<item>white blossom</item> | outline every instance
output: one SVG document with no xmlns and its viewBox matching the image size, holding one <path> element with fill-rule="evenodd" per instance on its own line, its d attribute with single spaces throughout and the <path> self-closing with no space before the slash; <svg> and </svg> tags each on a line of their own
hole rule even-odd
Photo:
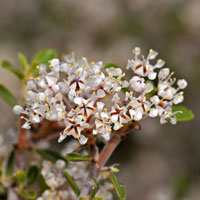
<svg viewBox="0 0 200 200">
<path fill-rule="evenodd" d="M 174 125 L 176 122 L 176 113 L 172 113 L 172 106 L 183 102 L 184 98 L 182 90 L 186 88 L 187 82 L 183 79 L 177 80 L 177 87 L 173 86 L 177 79 L 171 77 L 175 74 L 168 68 L 162 68 L 165 63 L 161 58 L 152 64 L 152 60 L 156 58 L 159 53 L 151 49 L 146 57 L 141 54 L 141 48 L 137 47 L 133 49 L 134 58 L 128 60 L 127 69 L 131 68 L 134 73 L 127 81 L 126 75 L 121 68 L 112 67 L 105 69 L 106 73 L 103 72 L 103 61 L 94 61 L 90 62 L 84 57 L 76 60 L 74 52 L 65 56 L 63 61 L 56 58 L 51 60 L 49 65 L 40 64 L 38 67 L 39 71 L 39 77 L 31 78 L 27 82 L 27 90 L 25 94 L 26 105 L 24 107 L 17 105 L 12 109 L 14 113 L 20 115 L 25 122 L 21 128 L 30 129 L 32 124 L 39 123 L 45 120 L 61 123 L 65 125 L 64 129 L 60 134 L 58 142 L 62 142 L 66 137 L 71 135 L 78 140 L 81 145 L 85 144 L 89 138 L 85 133 L 89 130 L 94 137 L 97 135 L 103 136 L 105 140 L 109 140 L 112 130 L 118 130 L 132 120 L 139 121 L 147 117 L 154 117 L 159 116 L 161 124 L 169 121 Z M 156 79 L 158 77 L 155 88 L 158 91 L 152 96 L 150 96 L 154 88 L 152 81 Z M 123 93 L 122 91 L 125 87 L 129 92 Z"/>
</svg>

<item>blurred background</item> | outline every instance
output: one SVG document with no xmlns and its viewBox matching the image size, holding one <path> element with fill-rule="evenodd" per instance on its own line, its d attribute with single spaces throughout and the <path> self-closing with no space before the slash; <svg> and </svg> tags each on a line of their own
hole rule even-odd
<svg viewBox="0 0 200 200">
<path fill-rule="evenodd" d="M 121 163 L 119 177 L 122 183 L 126 186 L 129 200 L 135 199 L 140 200 L 171 200 L 175 199 L 194 200 L 200 200 L 200 125 L 200 19 L 200 0 L 194 0 L 120 0 L 85 0 L 81 1 L 67 0 L 36 0 L 32 1 L 22 0 L 0 1 L 0 61 L 6 59 L 12 62 L 18 69 L 17 53 L 21 52 L 30 57 L 40 49 L 47 48 L 54 48 L 61 54 L 75 51 L 78 56 L 84 56 L 91 60 L 102 60 L 106 63 L 114 62 L 125 68 L 128 58 L 132 57 L 132 48 L 139 45 L 145 54 L 151 48 L 159 52 L 159 57 L 167 62 L 166 66 L 174 71 L 177 78 L 184 78 L 190 83 L 185 92 L 185 100 L 183 104 L 195 112 L 195 121 L 179 123 L 175 126 L 169 124 L 160 126 L 158 119 L 143 120 L 142 125 L 142 130 L 129 134 L 112 156 L 110 163 Z M 16 127 L 16 119 L 10 107 L 0 99 L 0 133 L 6 137 L 7 132 L 10 127 Z M 7 86 L 18 98 L 20 85 L 16 77 L 0 67 L 0 82 Z"/>
</svg>

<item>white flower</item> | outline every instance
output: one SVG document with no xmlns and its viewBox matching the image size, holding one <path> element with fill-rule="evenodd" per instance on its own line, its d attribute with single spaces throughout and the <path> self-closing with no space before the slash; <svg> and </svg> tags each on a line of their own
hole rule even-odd
<svg viewBox="0 0 200 200">
<path fill-rule="evenodd" d="M 150 48 L 149 53 L 147 57 L 148 60 L 152 60 L 156 58 L 158 54 L 159 53 L 155 51 L 151 49 Z"/>
<path fill-rule="evenodd" d="M 156 95 L 155 95 L 151 97 L 150 100 L 152 103 L 153 104 L 158 104 L 160 101 L 159 97 Z"/>
<path fill-rule="evenodd" d="M 94 102 L 89 99 L 87 100 L 83 98 L 79 97 L 76 97 L 74 100 L 74 104 L 75 102 L 78 106 L 77 108 L 78 112 L 76 113 L 80 114 L 85 117 L 89 117 L 90 115 L 94 113 L 95 108 L 94 107 Z"/>
<path fill-rule="evenodd" d="M 155 59 L 158 54 L 159 53 L 151 49 L 150 48 L 149 53 L 146 60 L 142 54 L 141 57 L 143 59 L 138 58 L 141 52 L 141 49 L 137 47 L 133 50 L 133 52 L 135 55 L 135 60 L 128 60 L 127 69 L 131 68 L 134 72 L 136 74 L 141 77 L 147 77 L 151 80 L 154 80 L 156 77 L 157 73 L 153 71 L 155 70 L 153 69 L 164 67 L 162 66 L 166 63 L 163 60 L 159 59 L 155 65 L 150 64 L 150 60 L 151 60 Z"/>
<path fill-rule="evenodd" d="M 178 85 L 180 89 L 185 89 L 187 87 L 187 83 L 185 79 L 182 79 L 177 81 L 177 85 Z"/>
<path fill-rule="evenodd" d="M 107 111 L 103 111 L 105 112 L 101 112 L 101 113 L 96 115 L 95 126 L 95 130 L 94 128 L 93 133 L 94 135 L 99 134 L 101 134 L 104 138 L 105 140 L 109 140 L 112 129 L 111 131 L 111 122 L 109 114 L 108 115 Z"/>
<path fill-rule="evenodd" d="M 154 108 L 150 109 L 150 111 L 149 116 L 152 117 L 156 117 L 158 114 L 158 110 Z"/>
<path fill-rule="evenodd" d="M 114 104 L 116 105 L 112 107 L 110 114 L 112 123 L 114 123 L 114 130 L 116 130 L 120 129 L 123 125 L 124 124 L 128 122 L 129 121 L 129 117 L 126 114 L 126 109 L 125 107 L 121 107 L 117 104 Z"/>
<path fill-rule="evenodd" d="M 65 124 L 64 130 L 60 135 L 58 142 L 62 142 L 69 134 L 79 140 L 79 144 L 84 144 L 88 141 L 87 131 L 93 134 L 102 136 L 105 140 L 109 140 L 112 130 L 117 130 L 132 120 L 139 121 L 146 117 L 154 117 L 159 116 L 161 124 L 169 121 L 174 125 L 176 122 L 176 112 L 172 113 L 172 105 L 182 103 L 184 98 L 182 90 L 187 86 L 187 82 L 183 78 L 177 81 L 178 88 L 173 87 L 176 79 L 172 77 L 173 73 L 167 68 L 159 69 L 164 66 L 165 62 L 160 58 L 152 65 L 152 61 L 159 53 L 151 49 L 145 58 L 141 53 L 141 49 L 137 47 L 133 49 L 134 59 L 129 59 L 127 65 L 127 69 L 131 68 L 134 74 L 130 80 L 126 80 L 126 74 L 119 68 L 112 67 L 105 70 L 107 73 L 103 73 L 103 61 L 94 62 L 90 62 L 84 57 L 77 59 L 73 52 L 65 56 L 65 60 L 61 62 L 58 58 L 51 59 L 49 67 L 43 64 L 38 65 L 39 77 L 31 78 L 27 82 L 27 91 L 25 95 L 26 105 L 24 108 L 18 105 L 13 108 L 14 113 L 20 115 L 25 122 L 21 128 L 31 129 L 31 124 L 40 123 L 46 120 Z M 158 72 L 158 81 L 157 92 L 153 96 L 149 96 L 154 87 L 147 81 L 156 79 Z M 51 185 L 55 185 L 55 177 L 48 178 Z M 132 90 L 124 95 L 121 88 L 127 88 Z"/>
<path fill-rule="evenodd" d="M 83 120 L 83 116 L 79 115 L 74 115 L 76 116 L 69 117 L 66 119 L 65 124 L 66 128 L 64 130 L 62 134 L 61 132 L 60 138 L 59 136 L 58 142 L 62 142 L 66 137 L 70 135 L 73 136 L 73 137 L 78 139 L 81 144 L 85 144 L 87 142 L 87 138 L 85 138 L 85 137 L 81 135 L 81 131 L 87 127 L 88 127 L 88 124 Z"/>
<path fill-rule="evenodd" d="M 140 92 L 140 93 L 144 90 L 145 84 L 145 80 L 144 79 L 139 77 L 140 76 L 133 76 L 131 80 L 129 81 L 131 89 L 136 92 Z"/>
<path fill-rule="evenodd" d="M 13 112 L 17 115 L 18 115 L 23 111 L 25 110 L 21 107 L 22 106 L 16 105 L 13 107 Z"/>
<path fill-rule="evenodd" d="M 168 68 L 164 68 L 160 70 L 158 74 L 158 78 L 161 79 L 166 79 L 168 76 L 170 72 L 170 69 Z"/>
<path fill-rule="evenodd" d="M 47 161 L 43 161 L 42 166 L 42 168 L 41 173 L 44 178 L 46 182 L 49 187 L 58 188 L 62 186 L 66 183 L 66 180 L 64 176 L 63 177 L 63 173 L 65 169 L 65 163 L 62 163 L 65 161 L 57 160 L 55 165 L 52 163 Z M 47 192 L 43 197 L 48 196 Z"/>
</svg>

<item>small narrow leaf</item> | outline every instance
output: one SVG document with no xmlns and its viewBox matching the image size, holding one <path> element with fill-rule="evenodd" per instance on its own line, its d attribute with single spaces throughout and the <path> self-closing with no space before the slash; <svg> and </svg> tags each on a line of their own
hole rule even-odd
<svg viewBox="0 0 200 200">
<path fill-rule="evenodd" d="M 124 186 L 120 184 L 121 193 L 122 199 L 122 200 L 126 200 L 126 195 L 127 197 L 126 193 L 126 190 Z"/>
<path fill-rule="evenodd" d="M 103 200 L 103 198 L 98 196 L 96 196 L 91 200 Z"/>
<path fill-rule="evenodd" d="M 29 66 L 26 56 L 22 53 L 20 51 L 18 54 L 18 59 L 19 59 L 22 70 L 25 71 Z"/>
<path fill-rule="evenodd" d="M 39 167 L 36 165 L 31 165 L 28 170 L 27 177 L 27 185 L 30 186 L 34 185 L 38 180 L 40 171 Z"/>
<path fill-rule="evenodd" d="M 118 178 L 112 173 L 111 172 L 110 177 L 111 180 L 117 195 L 120 200 L 125 200 L 126 198 L 126 191 L 124 187 L 120 184 Z"/>
<path fill-rule="evenodd" d="M 0 177 L 3 171 L 3 159 L 4 158 L 0 157 Z"/>
<path fill-rule="evenodd" d="M 54 163 L 59 159 L 63 160 L 67 163 L 66 164 L 68 163 L 67 159 L 65 159 L 62 155 L 55 151 L 48 149 L 36 149 L 36 151 L 43 159 L 48 160 Z"/>
<path fill-rule="evenodd" d="M 69 161 L 77 162 L 84 161 L 90 161 L 91 159 L 92 158 L 88 155 L 83 155 L 76 153 L 68 153 L 70 154 L 66 154 L 68 155 L 66 156 Z"/>
<path fill-rule="evenodd" d="M 18 77 L 21 81 L 24 77 L 24 74 L 18 70 L 8 61 L 4 60 L 3 62 L 2 60 L 2 67 L 7 70 L 11 71 L 13 73 L 17 76 L 18 76 Z"/>
<path fill-rule="evenodd" d="M 14 150 L 12 151 L 11 152 L 8 159 L 6 167 L 6 174 L 9 176 L 11 176 L 13 172 L 15 160 L 15 151 Z"/>
<path fill-rule="evenodd" d="M 16 105 L 17 102 L 16 99 L 6 87 L 0 84 L 0 97 L 5 101 L 8 103 L 13 106 Z"/>
<path fill-rule="evenodd" d="M 189 121 L 194 119 L 194 115 L 192 111 L 183 106 L 174 106 L 176 105 L 172 106 L 172 110 L 173 112 L 180 111 L 182 111 L 176 114 L 177 121 Z"/>
<path fill-rule="evenodd" d="M 57 52 L 55 50 L 51 49 L 43 49 L 36 53 L 34 57 L 32 58 L 30 70 L 31 76 L 36 77 L 34 76 L 38 76 L 39 72 L 39 70 L 35 67 L 38 66 L 40 64 L 44 64 L 48 65 L 48 61 L 52 59 L 57 57 Z"/>
<path fill-rule="evenodd" d="M 91 194 L 92 200 L 94 198 L 99 189 L 99 183 L 95 177 L 93 177 L 94 184 L 92 189 Z"/>
<path fill-rule="evenodd" d="M 107 63 L 104 68 L 106 69 L 109 68 L 113 68 L 111 67 L 116 68 L 120 68 L 117 64 L 113 63 Z"/>
<path fill-rule="evenodd" d="M 26 178 L 26 172 L 21 170 L 18 170 L 13 178 L 13 180 L 17 182 L 18 183 L 22 183 Z"/>
<path fill-rule="evenodd" d="M 72 177 L 71 177 L 65 170 L 64 175 L 68 182 L 71 187 L 77 195 L 78 197 L 80 195 L 80 191 L 77 185 Z"/>
<path fill-rule="evenodd" d="M 172 185 L 173 183 L 172 188 L 174 192 L 175 197 L 180 198 L 180 199 L 186 197 L 188 193 L 191 186 L 191 182 L 190 181 L 187 177 L 183 176 L 178 176 L 176 177 L 175 177 L 172 183 Z"/>
<path fill-rule="evenodd" d="M 33 58 L 31 63 L 34 64 L 42 64 L 40 63 L 48 65 L 48 61 L 52 59 L 57 57 L 57 52 L 55 50 L 51 49 L 44 49 L 42 50 L 41 50 L 35 54 L 35 56 Z"/>
<path fill-rule="evenodd" d="M 45 190 L 50 189 L 48 185 L 47 185 L 45 180 L 44 177 L 40 174 L 38 182 L 39 182 L 39 195 L 41 195 Z"/>
<path fill-rule="evenodd" d="M 34 191 L 23 189 L 20 193 L 21 196 L 28 200 L 35 200 L 35 199 L 37 195 Z"/>
</svg>

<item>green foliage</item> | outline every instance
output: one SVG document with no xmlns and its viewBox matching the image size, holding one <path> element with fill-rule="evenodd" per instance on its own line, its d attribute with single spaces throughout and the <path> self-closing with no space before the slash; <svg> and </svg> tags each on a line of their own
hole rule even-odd
<svg viewBox="0 0 200 200">
<path fill-rule="evenodd" d="M 4 60 L 3 62 L 2 60 L 2 67 L 7 70 L 11 71 L 13 73 L 21 80 L 24 78 L 24 74 L 18 70 L 8 61 Z"/>
<path fill-rule="evenodd" d="M 16 99 L 8 89 L 4 86 L 0 84 L 0 97 L 5 101 L 8 103 L 13 106 L 16 105 L 16 101 L 17 103 Z"/>
<path fill-rule="evenodd" d="M 119 173 L 120 170 L 119 169 L 115 167 L 112 167 L 110 168 L 112 173 Z"/>
<path fill-rule="evenodd" d="M 19 52 L 18 55 L 18 57 L 22 70 L 25 71 L 30 67 L 28 63 L 27 59 L 25 55 Z"/>
<path fill-rule="evenodd" d="M 67 159 L 65 159 L 62 155 L 57 152 L 50 149 L 36 149 L 36 151 L 43 159 L 48 160 L 54 163 L 59 159 L 63 160 L 67 163 L 66 164 L 68 163 Z"/>
<path fill-rule="evenodd" d="M 104 68 L 105 68 L 105 69 L 114 67 L 115 68 L 121 68 L 115 63 L 107 63 Z"/>
<path fill-rule="evenodd" d="M 21 170 L 18 170 L 13 178 L 13 180 L 17 182 L 19 184 L 25 181 L 26 177 L 26 172 Z"/>
<path fill-rule="evenodd" d="M 173 112 L 180 111 L 182 112 L 176 114 L 177 121 L 189 121 L 194 119 L 194 115 L 192 111 L 183 106 L 174 106 L 176 105 L 172 106 L 172 110 Z"/>
<path fill-rule="evenodd" d="M 15 160 L 15 151 L 14 150 L 12 151 L 11 152 L 8 159 L 6 166 L 6 174 L 9 176 L 11 176 L 13 172 Z"/>
<path fill-rule="evenodd" d="M 48 61 L 52 59 L 57 57 L 57 52 L 55 50 L 51 49 L 44 49 L 42 50 L 41 50 L 35 54 L 36 55 L 32 58 L 31 65 L 37 65 L 43 63 L 41 64 L 45 64 L 48 65 Z"/>
<path fill-rule="evenodd" d="M 38 66 L 40 64 L 44 64 L 48 65 L 48 62 L 52 59 L 57 57 L 57 52 L 55 50 L 51 49 L 45 49 L 38 51 L 33 57 L 31 62 L 30 73 L 31 71 L 31 76 L 37 76 L 38 74 L 38 69 L 35 67 Z"/>
<path fill-rule="evenodd" d="M 37 194 L 33 191 L 25 189 L 23 189 L 22 191 L 21 189 L 20 195 L 26 199 L 29 200 L 34 200 L 36 198 Z"/>
<path fill-rule="evenodd" d="M 76 153 L 70 153 L 66 155 L 67 160 L 75 162 L 86 161 L 90 161 L 92 158 L 88 155 L 83 155 Z"/>
<path fill-rule="evenodd" d="M 103 198 L 98 196 L 95 196 L 95 197 L 90 200 L 103 200 Z M 82 197 L 81 196 L 79 200 L 88 200 L 88 198 Z"/>
<path fill-rule="evenodd" d="M 72 177 L 71 177 L 65 170 L 64 175 L 67 180 L 69 184 L 76 194 L 78 197 L 80 195 L 80 191 L 77 185 Z"/>
<path fill-rule="evenodd" d="M 28 170 L 27 175 L 27 185 L 30 186 L 34 185 L 38 180 L 40 172 L 40 168 L 36 165 L 31 165 Z"/>
<path fill-rule="evenodd" d="M 121 88 L 121 90 L 123 93 L 130 92 L 130 89 L 128 88 Z"/>
<path fill-rule="evenodd" d="M 92 199 L 93 200 L 103 200 L 103 198 L 98 196 L 97 196 Z"/>
<path fill-rule="evenodd" d="M 45 190 L 49 189 L 49 187 L 46 183 L 44 178 L 40 173 L 38 181 L 39 183 L 39 195 L 41 195 Z"/>
<path fill-rule="evenodd" d="M 182 176 L 179 176 L 175 177 L 175 178 L 173 182 L 173 186 L 172 186 L 173 188 L 175 197 L 181 198 L 186 197 L 186 196 L 188 192 L 190 187 L 190 183 L 188 179 L 186 177 Z"/>
<path fill-rule="evenodd" d="M 91 196 L 92 200 L 96 197 L 95 196 L 99 189 L 99 183 L 95 177 L 93 177 L 94 184 L 91 192 Z"/>
<path fill-rule="evenodd" d="M 0 157 L 0 177 L 3 171 L 3 159 L 4 158 Z"/>
<path fill-rule="evenodd" d="M 117 177 L 112 173 L 110 173 L 110 178 L 114 187 L 116 193 L 119 199 L 120 200 L 126 200 L 126 191 L 123 185 L 121 185 Z"/>
</svg>

